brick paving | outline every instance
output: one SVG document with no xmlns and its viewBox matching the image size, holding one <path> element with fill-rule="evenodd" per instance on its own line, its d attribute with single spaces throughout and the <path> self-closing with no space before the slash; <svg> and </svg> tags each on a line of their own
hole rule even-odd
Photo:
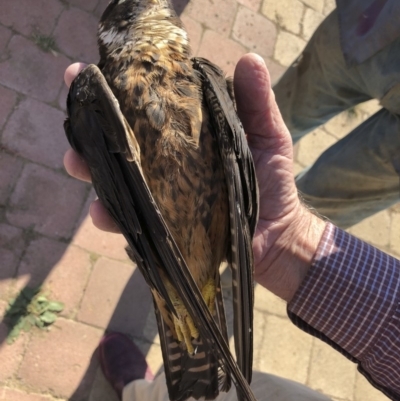
<svg viewBox="0 0 400 401">
<path fill-rule="evenodd" d="M 88 208 L 94 194 L 89 185 L 72 179 L 63 170 L 62 157 L 67 145 L 62 128 L 67 90 L 63 83 L 64 69 L 73 61 L 97 62 L 96 29 L 98 19 L 109 0 L 21 0 L 17 2 L 4 2 L 0 17 L 0 316 L 4 315 L 8 300 L 26 286 L 43 285 L 53 298 L 65 303 L 65 310 L 49 332 L 36 330 L 24 334 L 12 345 L 6 345 L 7 327 L 0 322 L 0 400 L 21 401 L 88 400 L 91 390 L 99 401 L 113 400 L 97 368 L 95 349 L 105 329 L 118 330 L 131 334 L 146 354 L 154 372 L 161 367 L 161 357 L 150 297 L 141 275 L 129 261 L 123 249 L 125 240 L 120 236 L 101 232 L 94 228 L 88 215 Z M 334 0 L 176 0 L 176 5 L 189 32 L 194 53 L 212 59 L 231 75 L 238 59 L 248 51 L 258 52 L 265 60 L 275 82 L 300 52 L 320 22 L 334 7 Z M 355 366 L 326 346 L 296 329 L 287 319 L 284 302 L 257 286 L 255 312 L 255 368 L 300 381 L 338 401 L 378 401 L 387 399 L 372 388 L 356 371 Z M 295 172 L 313 162 L 320 152 L 366 118 L 377 109 L 377 101 L 356 107 L 355 113 L 340 115 L 304 139 L 296 149 Z M 399 257 L 400 209 L 398 205 L 362 222 L 350 230 L 355 234 Z"/>
</svg>

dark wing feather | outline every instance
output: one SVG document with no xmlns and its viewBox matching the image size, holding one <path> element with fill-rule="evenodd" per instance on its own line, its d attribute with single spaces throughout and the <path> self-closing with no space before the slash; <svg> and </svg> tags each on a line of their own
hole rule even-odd
<svg viewBox="0 0 400 401">
<path fill-rule="evenodd" d="M 69 118 L 65 121 L 64 126 L 70 144 L 84 159 L 89 164 L 93 183 L 97 194 L 115 221 L 131 247 L 131 252 L 143 274 L 147 283 L 157 290 L 162 297 L 169 301 L 168 295 L 161 278 L 157 273 L 157 264 L 156 255 L 151 248 L 151 244 L 146 240 L 137 212 L 139 202 L 145 214 L 147 208 L 152 210 L 153 206 L 146 203 L 151 196 L 137 164 L 133 162 L 131 172 L 133 181 L 144 190 L 133 194 L 129 189 L 125 180 L 126 173 L 124 167 L 127 158 L 134 158 L 123 140 L 127 126 L 119 109 L 118 102 L 110 91 L 104 91 L 105 80 L 96 66 L 90 65 L 80 74 L 78 79 L 72 84 L 67 103 Z M 156 216 L 149 214 L 148 227 L 154 227 L 154 235 L 160 233 L 158 227 L 160 223 Z M 174 310 L 171 302 L 169 307 Z"/>
<path fill-rule="evenodd" d="M 118 104 L 99 69 L 93 65 L 89 65 L 80 73 L 71 86 L 68 98 L 68 118 L 64 125 L 67 136 L 71 145 L 87 162 L 91 171 L 93 184 L 100 199 L 109 212 L 127 240 L 135 259 L 147 282 L 168 304 L 170 311 L 174 311 L 156 265 L 163 266 L 184 304 L 199 330 L 204 343 L 216 357 L 220 366 L 229 374 L 245 400 L 256 401 L 248 384 L 241 373 L 230 352 L 226 342 L 209 311 L 195 282 L 166 225 L 145 181 L 140 168 L 138 149 L 127 138 L 134 138 L 133 133 L 123 117 Z M 168 346 L 168 331 L 159 317 L 158 322 L 163 336 L 164 346 Z"/>
<path fill-rule="evenodd" d="M 253 306 L 254 302 L 253 285 L 253 267 L 252 238 L 258 218 L 258 189 L 253 161 L 247 142 L 243 128 L 237 115 L 223 72 L 217 67 L 207 60 L 199 58 L 193 58 L 193 67 L 199 72 L 203 83 L 203 92 L 217 139 L 224 167 L 228 190 L 230 213 L 230 223 L 231 241 L 230 264 L 232 269 L 234 305 L 234 330 L 235 346 L 238 364 L 245 378 L 250 382 L 252 373 L 253 343 Z"/>
</svg>

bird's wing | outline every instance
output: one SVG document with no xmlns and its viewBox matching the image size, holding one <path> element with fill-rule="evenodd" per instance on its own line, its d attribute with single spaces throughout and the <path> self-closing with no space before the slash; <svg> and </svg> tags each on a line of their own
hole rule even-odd
<svg viewBox="0 0 400 401">
<path fill-rule="evenodd" d="M 193 68 L 200 73 L 203 85 L 203 93 L 205 100 L 214 129 L 223 163 L 228 190 L 230 213 L 230 251 L 229 260 L 232 271 L 232 283 L 234 302 L 234 334 L 237 362 L 245 378 L 250 382 L 252 373 L 253 343 L 253 305 L 254 301 L 253 282 L 253 264 L 252 241 L 258 217 L 258 188 L 253 160 L 247 142 L 243 128 L 237 114 L 230 94 L 231 90 L 228 86 L 223 73 L 219 68 L 207 60 L 200 58 L 193 58 Z"/>
<path fill-rule="evenodd" d="M 140 161 L 140 151 L 132 131 L 121 112 L 119 105 L 100 70 L 95 65 L 89 65 L 80 73 L 71 86 L 67 101 L 68 117 L 64 125 L 67 137 L 71 145 L 87 162 L 91 172 L 93 184 L 100 199 L 127 240 L 133 256 L 151 289 L 164 299 L 173 314 L 174 309 L 162 280 L 157 266 L 161 266 L 170 279 L 197 327 L 203 342 L 216 357 L 220 366 L 230 376 L 244 398 L 249 401 L 255 401 L 255 397 L 234 360 L 226 342 L 204 301 L 201 294 L 166 225 L 141 172 Z"/>
</svg>

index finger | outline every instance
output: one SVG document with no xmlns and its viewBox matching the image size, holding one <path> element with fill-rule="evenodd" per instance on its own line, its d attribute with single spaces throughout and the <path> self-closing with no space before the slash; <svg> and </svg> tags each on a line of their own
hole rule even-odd
<svg viewBox="0 0 400 401">
<path fill-rule="evenodd" d="M 67 68 L 64 75 L 64 81 L 69 88 L 72 82 L 79 73 L 81 70 L 85 68 L 87 64 L 78 62 L 73 64 L 72 64 L 68 67 Z"/>
</svg>

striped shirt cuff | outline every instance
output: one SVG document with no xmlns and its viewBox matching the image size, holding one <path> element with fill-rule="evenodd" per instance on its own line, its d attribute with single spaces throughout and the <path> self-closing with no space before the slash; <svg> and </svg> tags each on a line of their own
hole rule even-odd
<svg viewBox="0 0 400 401">
<path fill-rule="evenodd" d="M 328 343 L 351 360 L 359 364 L 359 370 L 377 387 L 394 400 L 400 400 L 400 325 L 400 262 L 386 254 L 328 223 L 311 267 L 301 286 L 288 306 L 288 315 L 298 327 Z"/>
</svg>

